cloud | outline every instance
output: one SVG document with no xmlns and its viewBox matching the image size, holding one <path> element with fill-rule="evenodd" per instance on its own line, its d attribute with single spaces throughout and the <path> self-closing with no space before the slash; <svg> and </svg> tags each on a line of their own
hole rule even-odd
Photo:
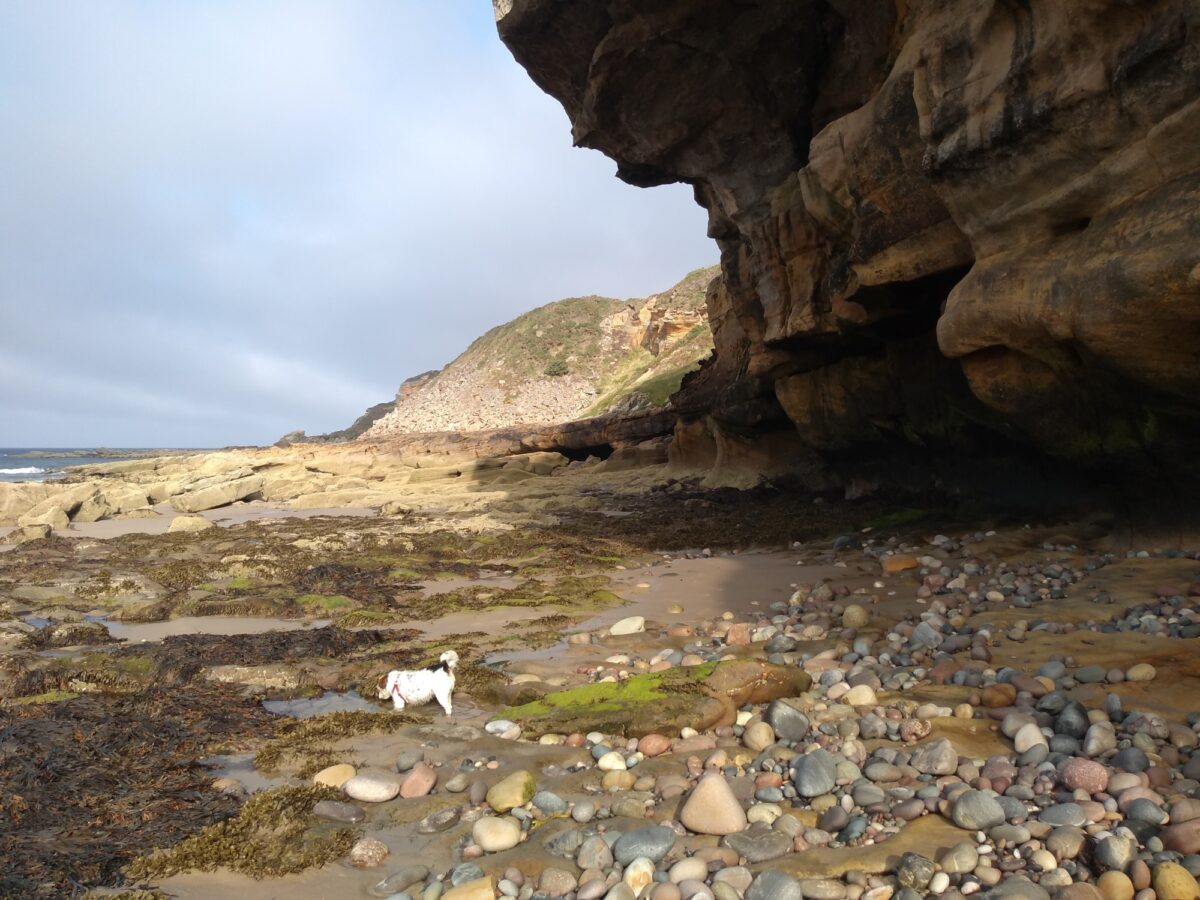
<svg viewBox="0 0 1200 900">
<path fill-rule="evenodd" d="M 202 445 L 267 442 L 297 426 L 315 432 L 344 426 L 368 405 L 390 396 L 405 377 L 446 363 L 484 330 L 551 299 L 593 293 L 637 297 L 667 287 L 692 268 L 716 261 L 702 212 L 682 185 L 642 192 L 616 181 L 610 160 L 570 147 L 569 124 L 560 107 L 534 86 L 496 38 L 487 4 L 228 0 L 175 4 L 106 0 L 0 5 L 0 172 L 0 445 Z"/>
</svg>

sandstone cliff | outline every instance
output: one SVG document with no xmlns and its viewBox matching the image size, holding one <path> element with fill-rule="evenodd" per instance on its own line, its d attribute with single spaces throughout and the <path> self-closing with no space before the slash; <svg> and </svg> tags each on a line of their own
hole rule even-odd
<svg viewBox="0 0 1200 900">
<path fill-rule="evenodd" d="M 862 4 L 845 0 L 673 0 L 637 5 L 618 0 L 494 0 L 500 36 L 538 85 L 561 101 L 571 120 L 575 144 L 600 150 L 618 162 L 618 177 L 641 187 L 686 181 L 707 211 L 723 264 L 707 299 L 717 353 L 683 392 L 711 414 L 702 422 L 681 422 L 675 453 L 716 454 L 722 441 L 775 441 L 776 451 L 809 461 L 1033 448 L 1098 470 L 1192 472 L 1200 468 L 1200 35 L 1200 3 L 1195 0 L 1078 0 L 1033 4 L 1019 0 L 952 0 Z"/>
<path fill-rule="evenodd" d="M 664 407 L 682 379 L 712 347 L 705 311 L 706 290 L 716 271 L 714 266 L 694 272 L 669 290 L 640 300 L 624 301 L 599 297 L 575 298 L 548 304 L 487 332 L 444 369 L 407 380 L 398 392 L 393 409 L 374 422 L 364 436 L 370 439 L 439 432 L 477 432 L 548 423 L 561 423 L 617 410 L 628 412 Z"/>
</svg>

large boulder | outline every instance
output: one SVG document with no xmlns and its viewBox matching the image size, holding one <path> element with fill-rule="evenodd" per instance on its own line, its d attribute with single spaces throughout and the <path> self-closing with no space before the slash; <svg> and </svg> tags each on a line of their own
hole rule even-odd
<svg viewBox="0 0 1200 900">
<path fill-rule="evenodd" d="M 144 488 L 127 484 L 106 488 L 103 492 L 103 501 L 110 509 L 110 514 L 114 515 L 144 509 L 149 506 L 147 493 Z"/>
<path fill-rule="evenodd" d="M 171 504 L 178 512 L 193 513 L 225 506 L 236 501 L 254 497 L 262 488 L 265 480 L 262 476 L 250 475 L 219 483 L 177 495 L 171 499 Z"/>
<path fill-rule="evenodd" d="M 70 519 L 65 509 L 56 503 L 52 502 L 46 504 L 42 504 L 19 518 L 17 524 L 22 527 L 44 525 L 56 530 L 64 530 L 70 525 Z"/>
<path fill-rule="evenodd" d="M 0 482 L 0 525 L 9 525 L 16 524 L 18 518 L 46 499 L 51 490 L 48 485 L 41 483 Z"/>
<path fill-rule="evenodd" d="M 168 533 L 195 533 L 216 527 L 213 522 L 198 515 L 182 515 L 174 517 L 168 527 Z"/>
<path fill-rule="evenodd" d="M 599 732 L 637 737 L 653 733 L 676 734 L 685 727 L 701 730 L 735 722 L 738 707 L 798 695 L 811 688 L 811 677 L 800 669 L 751 661 L 737 660 L 632 676 L 620 682 L 602 682 L 545 694 L 539 700 L 504 710 L 498 717 L 519 723 L 526 735 L 534 737 L 547 733 Z"/>
<path fill-rule="evenodd" d="M 99 521 L 112 515 L 114 511 L 102 494 L 98 493 L 82 502 L 79 508 L 72 517 L 72 521 L 79 523 L 90 523 Z"/>
</svg>

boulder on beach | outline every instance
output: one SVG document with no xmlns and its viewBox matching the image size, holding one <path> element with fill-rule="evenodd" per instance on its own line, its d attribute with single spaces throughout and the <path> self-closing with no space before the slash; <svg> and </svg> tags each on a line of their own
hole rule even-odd
<svg viewBox="0 0 1200 900">
<path fill-rule="evenodd" d="M 211 528 L 216 527 L 212 522 L 199 515 L 183 515 L 173 518 L 168 528 L 168 533 L 191 533 L 203 531 Z"/>
</svg>

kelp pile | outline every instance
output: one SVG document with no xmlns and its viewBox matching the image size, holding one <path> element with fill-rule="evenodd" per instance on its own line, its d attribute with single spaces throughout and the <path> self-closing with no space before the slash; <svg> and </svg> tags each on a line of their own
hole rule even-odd
<svg viewBox="0 0 1200 900">
<path fill-rule="evenodd" d="M 239 746 L 252 735 L 270 733 L 276 722 L 259 705 L 221 688 L 196 686 L 184 692 L 153 690 L 126 696 L 84 696 L 56 703 L 23 705 L 0 709 L 0 897 L 70 896 L 86 887 L 119 886 L 123 880 L 121 869 L 149 846 L 169 847 L 206 826 L 238 814 L 238 800 L 210 789 L 212 774 L 195 761 L 219 747 Z"/>
<path fill-rule="evenodd" d="M 314 804 L 320 800 L 341 798 L 340 792 L 326 786 L 309 786 L 283 786 L 256 794 L 246 801 L 237 816 L 213 824 L 170 848 L 157 850 L 134 861 L 127 869 L 130 877 L 138 880 L 163 877 L 187 870 L 210 871 L 222 867 L 257 878 L 283 876 L 345 856 L 359 835 L 358 830 L 314 822 L 310 813 Z"/>
</svg>

